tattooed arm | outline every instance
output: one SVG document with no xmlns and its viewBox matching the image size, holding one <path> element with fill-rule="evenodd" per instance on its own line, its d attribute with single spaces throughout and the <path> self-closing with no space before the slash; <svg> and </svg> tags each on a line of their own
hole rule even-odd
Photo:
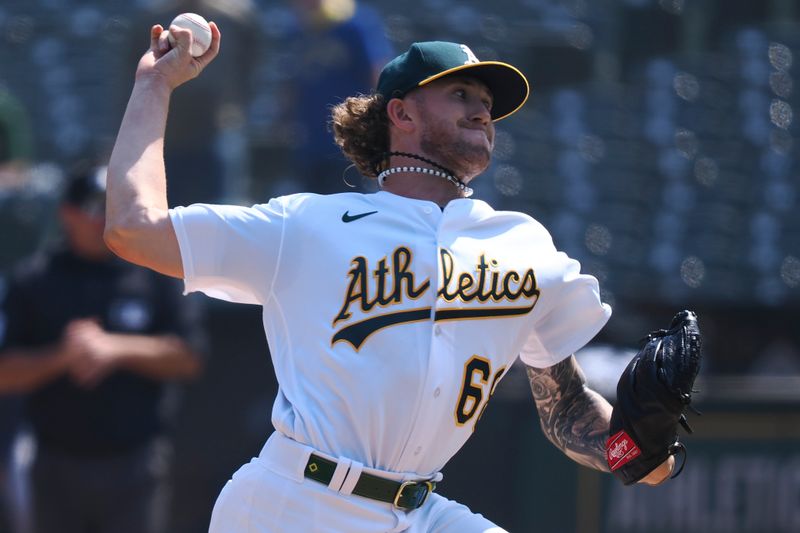
<svg viewBox="0 0 800 533">
<path fill-rule="evenodd" d="M 527 373 L 544 433 L 549 440 L 569 457 L 580 464 L 601 471 L 609 471 L 605 456 L 605 444 L 608 433 L 612 408 L 604 398 L 586 386 L 586 378 L 573 355 L 563 361 L 550 367 L 541 369 L 528 366 Z"/>
<path fill-rule="evenodd" d="M 549 440 L 569 457 L 580 464 L 601 471 L 610 472 L 605 455 L 605 447 L 612 407 L 601 395 L 587 387 L 585 376 L 573 355 L 563 361 L 550 367 L 541 369 L 528 366 L 527 373 L 539 415 L 542 429 Z M 651 485 L 657 485 L 667 479 L 674 465 L 674 457 L 669 457 L 664 463 L 639 482 Z"/>
</svg>

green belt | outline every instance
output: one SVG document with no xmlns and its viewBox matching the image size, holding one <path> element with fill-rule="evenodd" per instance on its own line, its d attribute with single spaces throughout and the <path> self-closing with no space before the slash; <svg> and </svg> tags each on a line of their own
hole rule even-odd
<svg viewBox="0 0 800 533">
<path fill-rule="evenodd" d="M 366 473 L 362 473 L 351 493 L 364 497 L 393 504 L 395 507 L 406 510 L 413 510 L 422 506 L 430 493 L 435 490 L 436 483 L 432 481 L 406 482 L 400 482 L 387 479 Z M 327 485 L 332 480 L 337 463 L 312 453 L 303 473 L 306 477 Z"/>
</svg>

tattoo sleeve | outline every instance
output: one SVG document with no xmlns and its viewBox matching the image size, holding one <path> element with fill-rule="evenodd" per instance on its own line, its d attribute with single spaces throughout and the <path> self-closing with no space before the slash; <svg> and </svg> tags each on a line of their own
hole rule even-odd
<svg viewBox="0 0 800 533">
<path fill-rule="evenodd" d="M 543 431 L 548 439 L 569 457 L 578 463 L 600 471 L 609 472 L 605 456 L 605 444 L 609 428 L 609 422 L 612 408 L 604 398 L 586 386 L 586 379 L 573 355 L 556 365 L 542 369 L 527 366 L 527 373 Z"/>
</svg>

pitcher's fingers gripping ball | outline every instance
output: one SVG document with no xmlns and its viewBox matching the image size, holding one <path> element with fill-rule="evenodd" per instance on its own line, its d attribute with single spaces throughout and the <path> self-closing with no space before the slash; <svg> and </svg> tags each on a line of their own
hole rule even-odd
<svg viewBox="0 0 800 533">
<path fill-rule="evenodd" d="M 204 54 L 210 47 L 212 40 L 212 33 L 209 23 L 200 15 L 193 13 L 182 13 L 174 18 L 169 27 L 175 26 L 181 28 L 190 30 L 192 34 L 192 44 L 190 52 L 193 57 L 198 57 Z M 166 30 L 167 38 L 171 46 L 175 47 L 177 43 L 175 38 Z"/>
<path fill-rule="evenodd" d="M 691 434 L 684 412 L 691 402 L 692 386 L 699 371 L 701 356 L 701 336 L 695 312 L 682 311 L 674 317 L 668 329 L 652 332 L 645 338 L 645 343 L 624 371 L 617 385 L 617 401 L 612 413 L 610 424 L 610 437 L 607 442 L 606 453 L 608 464 L 612 472 L 626 485 L 635 484 L 673 455 L 686 449 L 678 438 L 677 428 L 680 423 Z M 681 467 L 672 477 L 680 473 Z"/>
</svg>

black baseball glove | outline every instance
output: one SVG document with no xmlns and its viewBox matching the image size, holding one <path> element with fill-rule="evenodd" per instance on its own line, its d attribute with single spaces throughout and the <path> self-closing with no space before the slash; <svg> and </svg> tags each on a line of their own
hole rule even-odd
<svg viewBox="0 0 800 533">
<path fill-rule="evenodd" d="M 652 331 L 644 340 L 644 344 L 622 374 L 617 386 L 617 400 L 611 416 L 609 437 L 606 447 L 606 457 L 611 470 L 626 486 L 638 482 L 671 456 L 686 449 L 678 439 L 677 428 L 679 424 L 691 434 L 684 412 L 690 405 L 693 384 L 699 371 L 701 356 L 701 336 L 695 312 L 682 311 L 673 318 L 668 330 Z M 677 476 L 682 469 L 682 465 L 671 477 Z"/>
</svg>

